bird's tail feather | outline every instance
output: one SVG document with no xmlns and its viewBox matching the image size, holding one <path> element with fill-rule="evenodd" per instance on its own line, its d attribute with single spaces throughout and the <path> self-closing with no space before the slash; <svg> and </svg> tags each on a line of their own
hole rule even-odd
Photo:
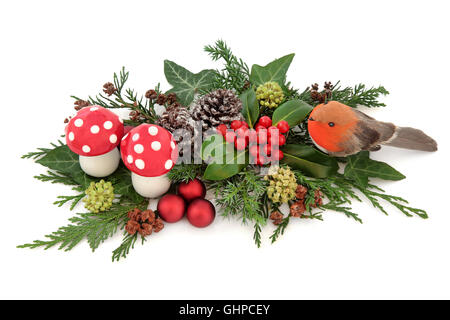
<svg viewBox="0 0 450 320">
<path fill-rule="evenodd" d="M 414 128 L 406 127 L 397 127 L 394 136 L 388 141 L 383 143 L 383 144 L 396 147 L 407 149 L 415 150 L 426 151 L 430 152 L 437 151 L 437 145 L 436 141 L 427 135 L 422 131 Z"/>
</svg>

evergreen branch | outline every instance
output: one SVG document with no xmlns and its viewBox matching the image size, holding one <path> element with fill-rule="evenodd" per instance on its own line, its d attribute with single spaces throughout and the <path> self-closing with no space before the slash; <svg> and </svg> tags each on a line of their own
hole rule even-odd
<svg viewBox="0 0 450 320">
<path fill-rule="evenodd" d="M 176 164 L 168 174 L 168 178 L 172 181 L 176 183 L 177 182 L 187 182 L 193 180 L 197 177 L 202 174 L 203 168 L 204 166 L 201 164 Z"/>
<path fill-rule="evenodd" d="M 319 207 L 323 209 L 332 210 L 338 212 L 344 213 L 348 218 L 351 218 L 358 222 L 362 224 L 363 222 L 356 213 L 355 213 L 351 211 L 353 209 L 350 207 L 345 207 L 338 205 L 334 203 L 328 203 L 321 206 Z"/>
<path fill-rule="evenodd" d="M 270 236 L 271 242 L 272 244 L 277 241 L 280 236 L 283 235 L 288 225 L 290 220 L 290 216 L 288 214 L 288 216 L 284 218 L 274 231 L 272 235 Z"/>
<path fill-rule="evenodd" d="M 62 200 L 58 200 L 54 202 L 52 203 L 57 206 L 60 207 L 67 203 L 72 201 L 72 203 L 70 207 L 71 212 L 76 206 L 86 195 L 84 192 L 82 193 L 77 195 L 71 196 L 58 196 L 57 198 Z"/>
<path fill-rule="evenodd" d="M 225 62 L 224 68 L 220 70 L 216 70 L 216 81 L 213 88 L 218 88 L 235 89 L 238 94 L 243 92 L 247 86 L 250 73 L 248 65 L 241 59 L 236 57 L 231 50 L 223 40 L 217 40 L 214 45 L 209 45 L 204 47 L 205 52 L 209 54 L 213 61 L 217 61 L 221 59 Z"/>
<path fill-rule="evenodd" d="M 21 156 L 22 159 L 29 159 L 38 160 L 44 156 L 49 152 L 55 148 L 60 147 L 58 146 L 63 146 L 64 144 L 61 140 L 57 140 L 59 141 L 55 144 L 56 143 L 50 143 L 50 145 L 54 148 L 37 148 L 38 151 L 30 152 Z"/>
<path fill-rule="evenodd" d="M 40 181 L 45 182 L 49 182 L 53 184 L 58 183 L 66 185 L 74 186 L 78 186 L 79 185 L 70 175 L 60 172 L 54 172 L 49 170 L 48 169 L 47 174 L 41 174 L 37 176 L 34 176 L 34 178 Z"/>
<path fill-rule="evenodd" d="M 135 207 L 135 205 L 129 206 L 123 206 L 114 204 L 111 210 L 96 214 L 92 213 L 80 213 L 69 219 L 70 224 L 59 228 L 57 231 L 45 236 L 49 240 L 36 240 L 31 243 L 17 246 L 20 248 L 28 248 L 32 249 L 42 247 L 46 250 L 57 245 L 59 250 L 69 251 L 75 247 L 81 241 L 86 238 L 93 252 L 103 242 L 108 238 L 115 234 L 117 230 L 125 225 L 128 211 Z"/>
<path fill-rule="evenodd" d="M 254 228 L 254 233 L 253 238 L 257 247 L 260 248 L 261 246 L 261 226 L 257 223 L 255 223 Z"/>
<path fill-rule="evenodd" d="M 134 246 L 138 238 L 138 233 L 131 235 L 127 233 L 125 233 L 121 245 L 113 251 L 112 259 L 113 263 L 114 261 L 118 261 L 122 258 L 126 258 L 129 253 L 131 249 L 134 249 Z M 141 237 L 143 243 L 147 240 L 143 237 Z"/>
</svg>

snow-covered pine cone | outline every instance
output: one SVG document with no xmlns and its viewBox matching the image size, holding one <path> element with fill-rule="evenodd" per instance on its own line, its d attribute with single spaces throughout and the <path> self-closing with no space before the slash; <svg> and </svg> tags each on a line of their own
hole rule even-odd
<svg viewBox="0 0 450 320">
<path fill-rule="evenodd" d="M 178 129 L 183 129 L 189 131 L 192 139 L 186 139 L 182 136 L 174 136 L 174 140 L 177 142 L 179 149 L 181 155 L 183 155 L 182 151 L 186 148 L 192 148 L 193 141 L 194 135 L 194 129 L 191 123 L 191 116 L 189 112 L 186 108 L 182 106 L 178 103 L 174 103 L 167 107 L 165 112 L 160 117 L 156 124 L 168 130 L 169 132 L 174 133 Z"/>
<path fill-rule="evenodd" d="M 203 96 L 198 99 L 191 108 L 191 114 L 193 119 L 197 121 L 203 121 L 203 130 L 205 131 L 209 129 L 214 128 L 221 124 L 229 125 L 234 120 L 243 120 L 243 117 L 241 113 L 242 107 L 242 101 L 230 90 L 222 89 L 218 89 Z"/>
</svg>

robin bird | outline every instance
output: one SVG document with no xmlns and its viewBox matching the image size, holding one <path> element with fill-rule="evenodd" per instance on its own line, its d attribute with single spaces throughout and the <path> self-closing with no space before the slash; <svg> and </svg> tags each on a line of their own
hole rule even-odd
<svg viewBox="0 0 450 320">
<path fill-rule="evenodd" d="M 362 112 L 341 103 L 334 101 L 330 101 L 316 106 L 310 114 L 308 121 L 308 131 L 315 145 L 322 151 L 337 157 L 343 157 L 357 153 L 363 150 L 376 151 L 380 149 L 381 145 L 385 145 L 414 150 L 429 151 L 427 152 L 437 151 L 437 142 L 420 130 L 408 127 L 398 127 L 392 123 L 378 121 Z"/>
</svg>

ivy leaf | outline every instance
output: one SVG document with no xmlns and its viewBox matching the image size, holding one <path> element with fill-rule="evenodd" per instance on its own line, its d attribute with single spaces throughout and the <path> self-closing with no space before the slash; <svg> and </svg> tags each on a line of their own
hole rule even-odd
<svg viewBox="0 0 450 320">
<path fill-rule="evenodd" d="M 303 101 L 299 100 L 291 100 L 284 103 L 277 108 L 274 112 L 272 118 L 273 125 L 276 126 L 279 122 L 283 120 L 287 121 L 291 128 L 297 125 L 303 121 L 308 114 L 312 111 L 313 107 Z"/>
<path fill-rule="evenodd" d="M 335 158 L 330 157 L 310 146 L 304 145 L 300 145 L 288 144 L 282 148 L 284 155 L 284 157 L 281 162 L 301 171 L 306 175 L 318 178 L 324 178 L 335 175 L 338 169 L 338 164 Z"/>
<path fill-rule="evenodd" d="M 344 176 L 348 178 L 352 179 L 357 182 L 360 186 L 364 187 L 368 186 L 369 177 L 375 177 L 380 178 L 386 180 L 391 180 L 395 181 L 404 179 L 405 176 L 392 167 L 387 164 L 383 162 L 373 160 L 369 158 L 369 151 L 363 151 L 357 154 L 347 157 L 347 166 L 345 167 Z"/>
<path fill-rule="evenodd" d="M 252 89 L 248 89 L 248 90 L 242 93 L 239 97 L 243 104 L 243 108 L 242 111 L 241 111 L 247 123 L 249 124 L 250 128 L 253 128 L 258 118 L 259 114 L 259 105 L 257 100 L 255 91 Z"/>
<path fill-rule="evenodd" d="M 181 66 L 169 60 L 164 60 L 164 71 L 167 81 L 174 87 L 167 92 L 172 92 L 176 94 L 181 104 L 187 106 L 194 100 L 194 96 L 199 90 L 206 89 L 215 81 L 215 72 L 212 70 L 204 70 L 196 74 L 193 73 Z"/>
<path fill-rule="evenodd" d="M 49 151 L 45 156 L 38 160 L 36 162 L 50 169 L 67 174 L 68 175 L 73 178 L 73 180 L 79 184 L 84 188 L 87 188 L 93 179 L 85 173 L 81 168 L 79 162 L 79 156 L 70 150 L 67 145 L 63 145 L 55 148 Z"/>
<path fill-rule="evenodd" d="M 202 158 L 209 163 L 203 175 L 204 179 L 216 181 L 226 179 L 235 175 L 244 169 L 247 165 L 247 155 L 246 151 L 236 151 L 233 145 L 226 142 L 221 135 L 214 135 L 205 140 L 202 146 Z"/>
<path fill-rule="evenodd" d="M 276 82 L 281 85 L 285 84 L 286 78 L 286 74 L 295 54 L 289 54 L 270 63 L 264 67 L 256 64 L 252 66 L 250 77 L 249 79 L 252 84 L 258 86 L 267 82 L 272 81 Z"/>
</svg>

